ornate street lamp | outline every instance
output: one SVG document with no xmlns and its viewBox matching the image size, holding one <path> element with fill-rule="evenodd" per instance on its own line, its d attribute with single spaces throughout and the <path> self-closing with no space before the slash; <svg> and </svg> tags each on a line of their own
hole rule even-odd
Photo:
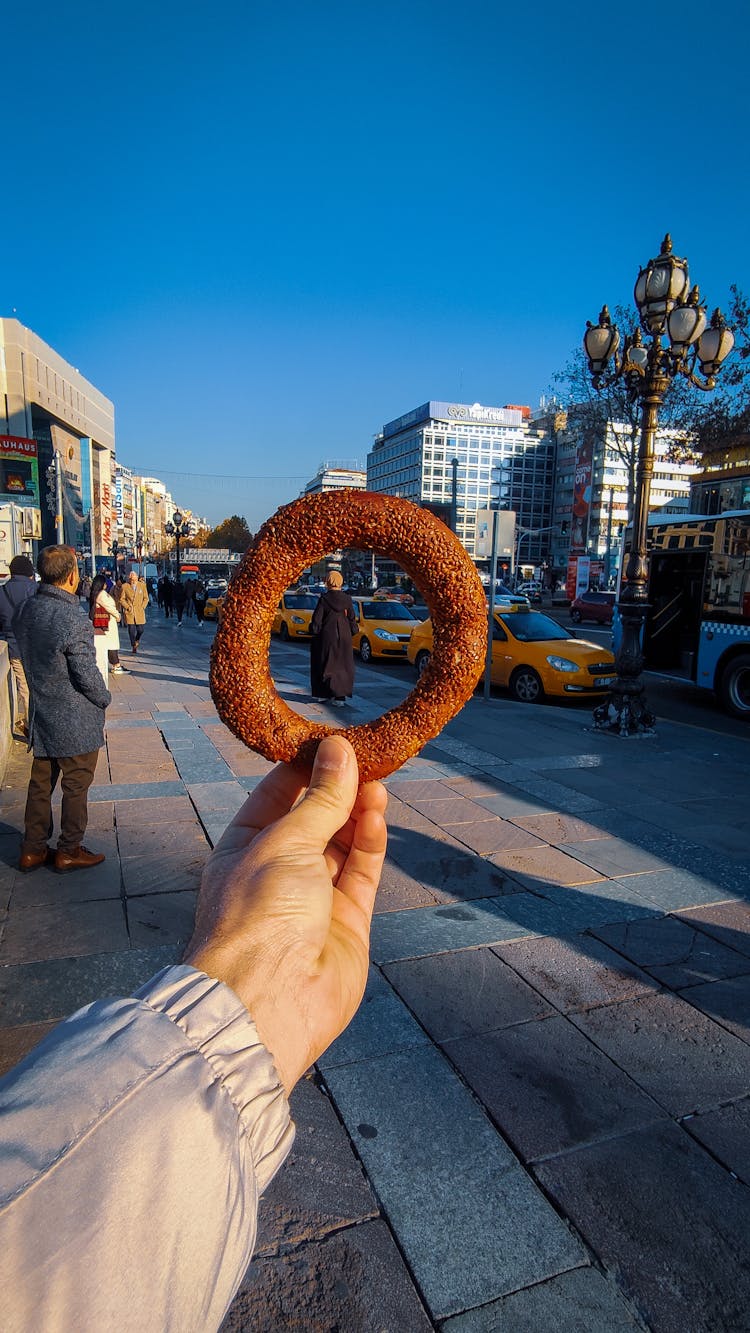
<svg viewBox="0 0 750 1333">
<path fill-rule="evenodd" d="M 732 349 L 735 340 L 718 308 L 708 326 L 697 286 L 690 289 L 687 261 L 673 255 L 670 235 L 665 236 L 659 256 L 650 260 L 638 275 L 634 295 L 646 341 L 638 327 L 626 337 L 620 352 L 620 334 L 604 305 L 596 325 L 587 322 L 584 344 L 595 389 L 622 377 L 632 398 L 641 400 L 641 425 L 632 526 L 632 539 L 618 604 L 622 633 L 617 659 L 617 679 L 608 698 L 594 710 L 594 727 L 624 736 L 652 734 L 655 720 L 647 705 L 641 673 L 643 669 L 643 639 L 648 609 L 648 575 L 647 544 L 649 504 L 658 411 L 673 380 L 680 374 L 704 392 L 714 389 L 720 366 Z M 661 336 L 666 333 L 670 345 L 664 346 Z"/>
<path fill-rule="evenodd" d="M 178 509 L 173 514 L 172 521 L 165 523 L 164 529 L 168 536 L 174 537 L 176 548 L 176 571 L 178 580 L 180 575 L 180 538 L 187 538 L 190 534 L 190 524 L 184 519 L 182 514 Z"/>
<path fill-rule="evenodd" d="M 113 559 L 113 574 L 116 580 L 118 568 L 117 562 L 118 560 L 118 555 L 121 548 L 116 538 L 112 541 L 110 549 Z"/>
</svg>

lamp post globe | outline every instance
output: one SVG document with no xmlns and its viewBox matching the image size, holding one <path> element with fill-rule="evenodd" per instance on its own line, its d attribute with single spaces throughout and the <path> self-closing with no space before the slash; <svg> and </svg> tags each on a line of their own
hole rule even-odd
<svg viewBox="0 0 750 1333">
<path fill-rule="evenodd" d="M 665 236 L 658 256 L 650 260 L 640 271 L 633 292 L 641 323 L 626 337 L 620 353 L 620 333 L 611 320 L 605 304 L 595 326 L 588 321 L 583 343 L 595 389 L 600 390 L 622 378 L 631 396 L 640 400 L 641 413 L 634 507 L 630 525 L 632 537 L 617 607 L 622 632 L 616 661 L 617 677 L 610 694 L 594 711 L 594 727 L 622 736 L 653 735 L 655 719 L 647 704 L 643 680 L 643 638 L 648 615 L 648 515 L 658 415 L 669 387 L 678 376 L 684 376 L 696 387 L 706 392 L 715 388 L 717 374 L 735 341 L 720 311 L 716 310 L 708 328 L 697 285 L 690 290 L 687 260 L 673 256 L 671 236 Z"/>
</svg>

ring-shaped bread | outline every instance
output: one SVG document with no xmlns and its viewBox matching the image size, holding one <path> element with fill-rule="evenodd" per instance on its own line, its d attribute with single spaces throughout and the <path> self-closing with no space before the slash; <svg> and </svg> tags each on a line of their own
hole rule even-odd
<svg viewBox="0 0 750 1333">
<path fill-rule="evenodd" d="M 268 759 L 311 764 L 319 740 L 334 733 L 346 735 L 357 754 L 361 782 L 387 776 L 413 756 L 458 712 L 473 692 L 486 658 L 487 610 L 484 592 L 475 567 L 455 535 L 433 514 L 401 498 L 350 489 L 304 496 L 277 511 L 261 528 L 231 581 L 211 654 L 210 687 L 219 715 L 236 736 Z M 425 596 L 433 623 L 433 651 L 428 666 L 404 702 L 370 722 L 342 729 L 309 720 L 294 712 L 278 694 L 269 670 L 269 650 L 272 625 L 281 595 L 310 564 L 341 547 L 371 550 L 397 560 Z"/>
</svg>

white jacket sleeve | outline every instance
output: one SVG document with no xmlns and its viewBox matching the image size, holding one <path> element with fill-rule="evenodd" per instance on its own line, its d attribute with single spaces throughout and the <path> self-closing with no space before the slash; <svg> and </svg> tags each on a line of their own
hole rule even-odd
<svg viewBox="0 0 750 1333">
<path fill-rule="evenodd" d="M 185 965 L 164 969 L 132 997 L 96 1002 L 59 1025 L 0 1085 L 0 1283 L 3 1330 L 72 1330 L 203 1331 L 217 1328 L 248 1266 L 255 1241 L 258 1199 L 289 1151 L 294 1136 L 288 1106 L 272 1061 L 242 1003 L 228 987 Z"/>
</svg>

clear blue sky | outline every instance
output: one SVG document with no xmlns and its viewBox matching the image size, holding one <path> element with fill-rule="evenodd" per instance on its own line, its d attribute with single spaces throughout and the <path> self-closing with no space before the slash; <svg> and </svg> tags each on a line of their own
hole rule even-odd
<svg viewBox="0 0 750 1333">
<path fill-rule="evenodd" d="M 603 302 L 630 301 L 635 275 L 669 230 L 711 306 L 725 302 L 731 281 L 748 290 L 747 66 L 750 13 L 745 0 L 664 8 L 560 2 L 513 5 L 497 0 L 291 0 L 227 0 L 217 5 L 136 0 L 126 5 L 38 0 L 4 15 L 4 195 L 0 311 L 30 326 L 115 401 L 118 458 L 166 479 L 178 500 L 217 521 L 230 512 L 244 512 L 253 530 L 277 505 L 294 497 L 322 459 L 362 459 L 381 424 L 429 398 L 535 405 Z"/>
</svg>

